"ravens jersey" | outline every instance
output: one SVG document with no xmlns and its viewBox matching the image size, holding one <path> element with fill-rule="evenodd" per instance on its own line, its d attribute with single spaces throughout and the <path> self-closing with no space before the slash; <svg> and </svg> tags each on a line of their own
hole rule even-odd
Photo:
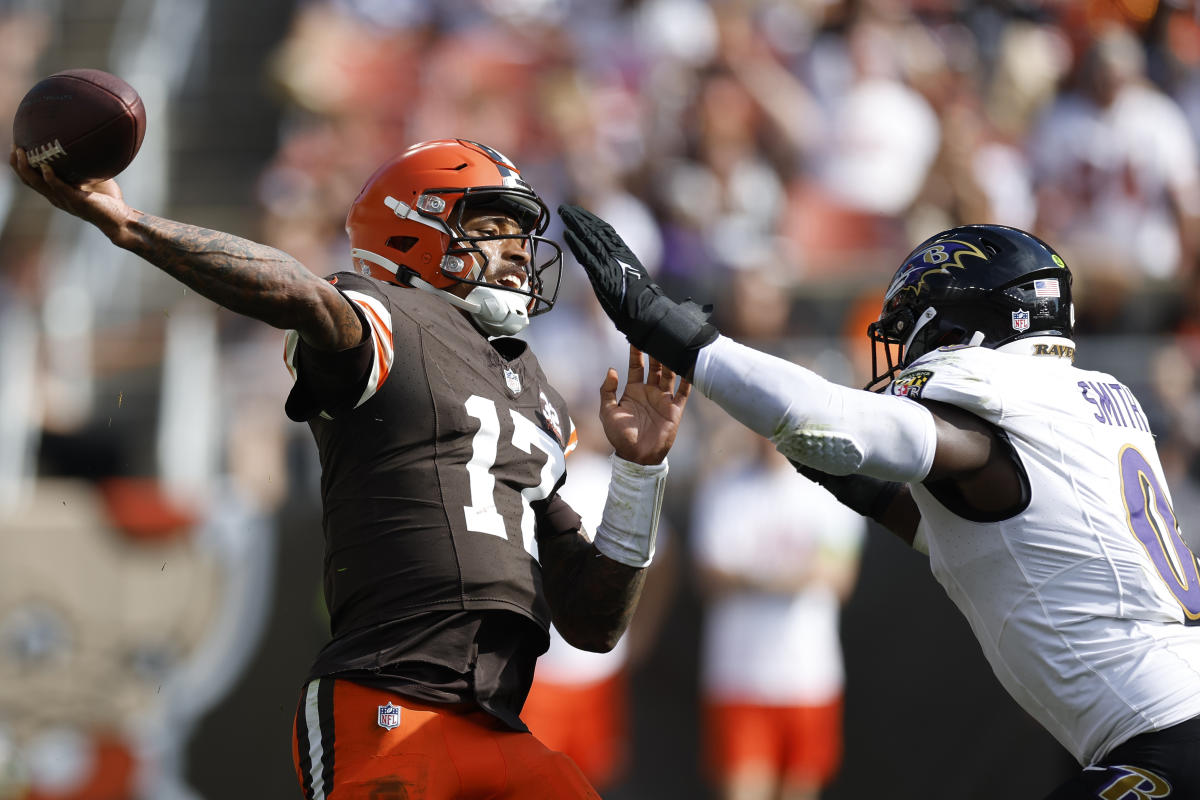
<svg viewBox="0 0 1200 800">
<path fill-rule="evenodd" d="M 891 394 L 952 404 L 997 425 L 1011 445 L 1025 476 L 1028 501 L 1004 514 L 974 514 L 936 485 L 912 484 L 912 494 L 922 514 L 918 536 L 927 540 L 932 571 L 968 620 L 999 680 L 1019 703 L 1085 765 L 1097 762 L 1117 744 L 1144 732 L 1163 729 L 1200 715 L 1200 565 L 1181 538 L 1148 419 L 1130 389 L 1108 374 L 1075 368 L 1070 340 L 1037 336 L 994 349 L 978 347 L 943 348 L 925 355 L 901 373 L 890 387 Z"/>
<path fill-rule="evenodd" d="M 325 543 L 324 588 L 333 638 L 316 660 L 311 677 L 350 674 L 427 701 L 477 703 L 512 722 L 528 688 L 535 657 L 546 649 L 550 614 L 542 589 L 538 552 L 539 519 L 563 519 L 556 493 L 565 476 L 565 456 L 574 445 L 574 430 L 563 399 L 549 384 L 525 341 L 484 338 L 461 311 L 426 294 L 352 273 L 338 273 L 329 279 L 355 307 L 367 334 L 357 347 L 331 355 L 308 348 L 293 331 L 287 336 L 286 359 L 296 381 L 285 407 L 290 418 L 308 421 L 320 452 Z"/>
</svg>

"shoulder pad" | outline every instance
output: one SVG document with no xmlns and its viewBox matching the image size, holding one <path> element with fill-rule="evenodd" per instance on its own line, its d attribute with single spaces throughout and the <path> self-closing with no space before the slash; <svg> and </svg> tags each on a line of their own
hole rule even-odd
<svg viewBox="0 0 1200 800">
<path fill-rule="evenodd" d="M 888 390 L 892 395 L 947 403 L 964 409 L 994 423 L 998 422 L 1002 409 L 1000 394 L 992 380 L 992 363 L 996 352 L 986 348 L 967 347 L 963 348 L 943 348 L 926 354 L 900 373 L 893 381 Z"/>
<path fill-rule="evenodd" d="M 384 284 L 379 280 L 350 271 L 340 271 L 327 276 L 325 280 L 341 291 L 351 290 L 363 293 L 382 301 L 385 297 L 384 290 Z"/>
</svg>

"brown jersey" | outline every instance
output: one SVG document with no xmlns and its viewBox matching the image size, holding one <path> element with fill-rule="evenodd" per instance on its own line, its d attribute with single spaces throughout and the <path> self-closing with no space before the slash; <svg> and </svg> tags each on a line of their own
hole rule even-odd
<svg viewBox="0 0 1200 800">
<path fill-rule="evenodd" d="M 525 342 L 508 338 L 487 340 L 458 309 L 425 293 L 351 273 L 338 273 L 329 280 L 353 303 L 368 332 L 360 346 L 334 354 L 317 352 L 289 334 L 287 357 L 297 381 L 286 404 L 290 418 L 308 421 L 320 451 L 325 542 L 324 586 L 333 638 L 318 657 L 310 677 L 354 674 L 425 700 L 491 705 L 492 694 L 502 696 L 499 704 L 519 712 L 536 657 L 546 649 L 550 614 L 542 589 L 538 552 L 539 523 L 560 501 L 555 494 L 565 475 L 565 456 L 573 445 L 573 429 L 564 401 L 550 385 Z"/>
</svg>

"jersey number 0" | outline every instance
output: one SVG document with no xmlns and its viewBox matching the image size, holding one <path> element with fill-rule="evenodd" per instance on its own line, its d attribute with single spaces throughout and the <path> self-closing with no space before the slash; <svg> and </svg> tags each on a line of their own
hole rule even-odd
<svg viewBox="0 0 1200 800">
<path fill-rule="evenodd" d="M 1129 528 L 1144 547 L 1156 570 L 1183 608 L 1189 625 L 1200 625 L 1200 565 L 1180 535 L 1176 518 L 1164 491 L 1146 458 L 1132 446 L 1122 448 L 1119 458 L 1123 494 Z"/>
</svg>

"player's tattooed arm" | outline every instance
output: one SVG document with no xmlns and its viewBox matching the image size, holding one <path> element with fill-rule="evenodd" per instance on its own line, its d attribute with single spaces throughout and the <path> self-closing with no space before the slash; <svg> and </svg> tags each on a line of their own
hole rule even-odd
<svg viewBox="0 0 1200 800">
<path fill-rule="evenodd" d="M 646 577 L 646 569 L 633 567 L 613 561 L 600 553 L 582 535 L 569 533 L 542 540 L 540 547 L 544 588 L 551 607 L 555 626 L 570 644 L 583 650 L 606 652 L 614 647 L 628 626 L 637 606 Z"/>
<path fill-rule="evenodd" d="M 10 152 L 10 166 L 27 186 L 44 196 L 52 205 L 99 228 L 113 243 L 144 258 L 204 296 L 225 307 L 280 328 L 297 330 L 305 341 L 317 349 L 338 350 L 359 343 L 363 333 L 359 319 L 347 300 L 334 288 L 285 253 L 242 238 L 145 214 L 125 203 L 119 184 L 111 180 L 75 187 L 60 180 L 47 163 L 34 168 L 23 151 L 14 147 Z"/>
<path fill-rule="evenodd" d="M 362 336 L 361 322 L 348 301 L 326 281 L 317 276 L 288 254 L 275 248 L 227 233 L 198 227 L 141 213 L 125 226 L 125 232 L 113 241 L 148 261 L 197 292 L 224 307 L 282 329 L 295 329 L 308 344 L 323 350 L 340 350 L 358 343 Z"/>
</svg>

